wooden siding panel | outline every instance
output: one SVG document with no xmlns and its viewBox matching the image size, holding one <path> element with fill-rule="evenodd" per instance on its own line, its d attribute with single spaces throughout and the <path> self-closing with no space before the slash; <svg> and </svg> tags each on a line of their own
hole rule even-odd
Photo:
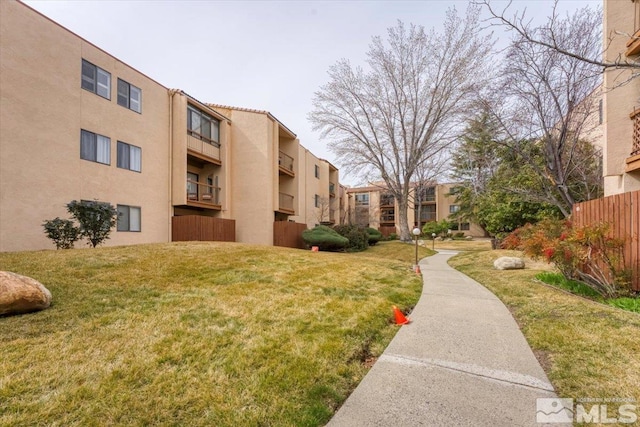
<svg viewBox="0 0 640 427">
<path fill-rule="evenodd" d="M 302 249 L 306 249 L 306 245 L 302 239 L 302 232 L 307 229 L 307 225 L 302 223 L 298 223 L 286 221 L 275 221 L 273 226 L 274 246 L 278 246 Z"/>
<path fill-rule="evenodd" d="M 204 216 L 192 215 L 185 215 L 183 216 L 176 216 L 172 217 L 172 241 L 235 241 L 235 220 L 216 218 Z"/>
</svg>

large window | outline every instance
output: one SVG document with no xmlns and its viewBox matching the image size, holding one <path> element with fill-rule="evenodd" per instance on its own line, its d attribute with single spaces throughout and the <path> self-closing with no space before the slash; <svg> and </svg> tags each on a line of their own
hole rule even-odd
<svg viewBox="0 0 640 427">
<path fill-rule="evenodd" d="M 119 141 L 117 143 L 117 167 L 134 171 L 139 172 L 141 171 L 141 149 L 142 148 Z"/>
<path fill-rule="evenodd" d="M 117 223 L 117 231 L 141 232 L 141 208 L 132 206 L 124 205 L 117 205 L 118 218 Z"/>
<path fill-rule="evenodd" d="M 102 97 L 110 100 L 111 78 L 111 74 L 102 69 L 83 59 L 81 70 L 82 75 L 81 82 L 81 87 Z"/>
<path fill-rule="evenodd" d="M 81 159 L 109 165 L 110 163 L 110 138 L 90 132 L 85 130 L 81 130 L 81 134 L 80 155 Z"/>
<path fill-rule="evenodd" d="M 369 194 L 367 193 L 362 193 L 358 194 L 355 194 L 355 202 L 356 206 L 362 206 L 369 205 Z"/>
<path fill-rule="evenodd" d="M 213 118 L 207 114 L 189 105 L 187 112 L 187 126 L 188 134 L 205 142 L 218 147 L 220 146 L 219 139 L 219 121 Z"/>
<path fill-rule="evenodd" d="M 123 106 L 139 113 L 141 113 L 141 89 L 137 87 L 130 84 L 124 80 L 118 79 L 118 92 L 117 101 L 119 105 Z"/>
</svg>

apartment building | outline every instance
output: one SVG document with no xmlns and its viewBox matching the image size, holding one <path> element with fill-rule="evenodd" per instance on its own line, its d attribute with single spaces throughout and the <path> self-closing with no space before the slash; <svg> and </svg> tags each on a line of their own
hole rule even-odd
<svg viewBox="0 0 640 427">
<path fill-rule="evenodd" d="M 634 72 L 629 69 L 625 70 L 612 68 L 604 72 L 603 112 L 604 132 L 604 163 L 603 167 L 605 196 L 640 190 L 640 77 L 631 78 Z M 604 0 L 604 20 L 603 31 L 604 45 L 608 46 L 604 53 L 604 61 L 615 62 L 622 58 L 638 63 L 640 59 L 640 0 L 623 1 L 615 0 Z"/>
<path fill-rule="evenodd" d="M 305 223 L 310 228 L 320 224 L 332 226 L 340 222 L 340 201 L 339 173 L 338 169 L 329 162 L 316 156 L 304 146 L 300 145 L 298 157 L 304 171 L 300 176 L 297 215 L 291 219 L 300 223 Z"/>
<path fill-rule="evenodd" d="M 52 243 L 45 237 L 42 226 L 44 220 L 68 216 L 65 207 L 70 200 L 96 200 L 110 203 L 118 209 L 118 223 L 106 244 L 120 245 L 171 241 L 176 217 L 207 218 L 235 221 L 235 241 L 268 245 L 274 242 L 274 222 L 292 220 L 301 208 L 301 184 L 312 180 L 304 174 L 319 174 L 322 182 L 314 193 L 331 198 L 331 188 L 339 185 L 337 168 L 318 158 L 319 171 L 306 167 L 307 160 L 300 162 L 301 150 L 296 134 L 267 111 L 206 103 L 180 90 L 169 89 L 18 1 L 1 1 L 0 11 L 0 252 L 53 248 Z M 311 153 L 304 157 L 315 158 Z"/>
<path fill-rule="evenodd" d="M 377 228 L 385 235 L 398 232 L 398 205 L 393 195 L 386 190 L 383 183 L 377 183 L 368 187 L 348 188 L 348 203 L 347 222 Z M 410 227 L 418 226 L 422 228 L 427 222 L 447 219 L 459 209 L 454 197 L 448 195 L 453 184 L 445 184 L 432 183 L 418 187 L 410 189 L 410 202 L 408 207 L 407 218 Z M 484 236 L 486 232 L 479 226 L 472 223 L 455 221 L 450 229 L 454 232 L 462 232 L 468 236 Z"/>
<path fill-rule="evenodd" d="M 168 241 L 170 230 L 169 122 L 167 92 L 165 87 L 24 5 L 13 1 L 1 1 L 0 9 L 0 251 L 52 248 L 51 242 L 45 238 L 42 226 L 44 220 L 68 216 L 65 205 L 72 200 L 96 200 L 112 203 L 120 212 L 117 228 L 111 235 L 110 244 L 127 244 Z"/>
</svg>

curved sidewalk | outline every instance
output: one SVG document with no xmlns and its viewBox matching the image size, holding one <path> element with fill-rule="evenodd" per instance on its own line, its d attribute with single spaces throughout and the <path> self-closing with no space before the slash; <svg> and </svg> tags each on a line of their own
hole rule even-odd
<svg viewBox="0 0 640 427">
<path fill-rule="evenodd" d="M 442 251 L 438 254 L 420 261 L 424 284 L 421 298 L 409 317 L 412 323 L 402 327 L 376 363 L 328 424 L 329 427 L 356 426 L 543 426 L 536 422 L 536 398 L 556 398 L 553 388 L 509 311 L 498 298 L 477 282 L 450 267 L 446 261 L 457 252 Z"/>
</svg>

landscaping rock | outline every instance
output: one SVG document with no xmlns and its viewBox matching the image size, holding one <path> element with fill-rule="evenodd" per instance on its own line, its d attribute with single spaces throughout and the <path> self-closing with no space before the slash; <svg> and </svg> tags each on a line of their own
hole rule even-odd
<svg viewBox="0 0 640 427">
<path fill-rule="evenodd" d="M 0 271 L 0 315 L 17 314 L 41 310 L 47 308 L 51 305 L 52 296 L 49 290 L 37 281 L 31 278 L 14 273 L 5 271 Z"/>
<path fill-rule="evenodd" d="M 525 269 L 525 264 L 523 259 L 516 257 L 500 257 L 494 261 L 494 267 L 497 269 L 502 270 Z"/>
<path fill-rule="evenodd" d="M 469 241 L 473 240 L 473 236 L 466 236 L 465 239 Z"/>
</svg>

